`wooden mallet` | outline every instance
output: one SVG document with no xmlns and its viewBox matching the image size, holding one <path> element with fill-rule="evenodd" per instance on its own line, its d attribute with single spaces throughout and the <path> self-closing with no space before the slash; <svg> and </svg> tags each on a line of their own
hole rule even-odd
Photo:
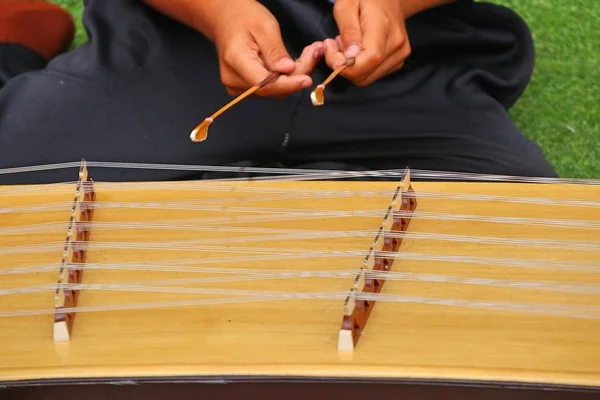
<svg viewBox="0 0 600 400">
<path fill-rule="evenodd" d="M 226 111 L 244 99 L 262 88 L 278 79 L 281 74 L 277 72 L 272 72 L 262 81 L 249 89 L 230 102 L 199 124 L 191 133 L 190 138 L 193 142 L 201 142 L 207 139 L 209 126 L 214 122 L 214 120 Z"/>
<path fill-rule="evenodd" d="M 315 106 L 320 106 L 324 105 L 325 100 L 324 91 L 326 87 L 333 79 L 347 68 L 355 63 L 355 59 L 351 58 L 346 60 L 341 66 L 337 68 L 331 73 L 327 79 L 320 84 L 312 91 L 310 96 L 312 104 Z"/>
</svg>

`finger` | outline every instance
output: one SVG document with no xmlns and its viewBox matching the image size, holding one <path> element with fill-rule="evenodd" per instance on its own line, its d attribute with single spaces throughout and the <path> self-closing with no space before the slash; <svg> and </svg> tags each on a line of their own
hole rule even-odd
<svg viewBox="0 0 600 400">
<path fill-rule="evenodd" d="M 245 68 L 240 74 L 230 73 L 230 79 L 223 82 L 229 94 L 237 96 L 254 86 L 267 77 L 271 72 L 265 69 L 261 63 L 254 63 L 246 62 Z M 286 96 L 295 92 L 308 88 L 312 85 L 312 80 L 309 76 L 303 75 L 280 75 L 277 80 L 254 92 L 255 95 L 268 97 L 279 96 Z"/>
<path fill-rule="evenodd" d="M 344 46 L 340 35 L 337 35 L 335 39 L 337 44 L 340 49 L 344 49 Z"/>
<path fill-rule="evenodd" d="M 387 42 L 390 23 L 388 19 L 385 15 L 378 7 L 374 6 L 365 5 L 362 10 L 361 19 L 363 28 L 362 49 L 355 58 L 355 62 L 353 66 L 345 71 L 343 75 L 353 81 L 360 80 L 369 75 L 381 65 L 387 56 L 386 52 Z"/>
<path fill-rule="evenodd" d="M 254 39 L 259 49 L 259 51 L 268 69 L 286 74 L 290 74 L 294 71 L 295 63 L 284 45 L 279 25 L 276 20 L 272 19 L 262 23 L 254 34 Z"/>
<path fill-rule="evenodd" d="M 269 71 L 265 68 L 264 63 L 258 54 L 257 50 L 250 45 L 246 44 L 240 45 L 237 43 L 231 43 L 224 55 L 220 64 L 221 80 L 224 86 L 228 89 L 228 93 L 231 94 L 242 92 L 259 83 Z"/>
<path fill-rule="evenodd" d="M 306 75 L 281 75 L 277 80 L 261 89 L 255 93 L 259 96 L 282 96 L 284 97 L 296 92 L 309 88 L 312 84 L 312 79 Z"/>
<path fill-rule="evenodd" d="M 265 65 L 263 60 L 258 51 L 258 45 L 250 38 L 231 43 L 224 58 L 226 63 L 222 76 L 226 78 L 222 82 L 231 92 L 239 94 L 251 87 L 259 83 L 268 76 L 271 72 Z M 299 75 L 290 76 L 282 75 L 274 82 L 257 91 L 255 94 L 261 96 L 265 96 L 288 95 L 294 92 L 310 87 L 312 83 L 311 78 L 306 75 L 299 74 Z M 296 67 L 294 62 L 292 70 Z"/>
<path fill-rule="evenodd" d="M 310 77 L 303 75 L 292 75 L 288 76 L 284 75 L 280 75 L 277 80 L 254 92 L 254 95 L 264 97 L 286 97 L 293 93 L 309 88 L 312 84 L 312 80 Z M 244 86 L 237 85 L 228 87 L 236 96 L 241 94 L 250 88 L 250 86 Z M 263 75 L 263 79 L 267 77 L 267 75 Z"/>
<path fill-rule="evenodd" d="M 303 50 L 302 55 L 295 61 L 296 65 L 294 71 L 291 75 L 309 75 L 314 69 L 323 56 L 324 54 L 324 47 L 323 42 L 314 42 Z M 240 94 L 245 90 L 244 81 L 238 74 L 236 82 L 239 86 L 227 88 L 233 93 Z M 311 84 L 312 86 L 312 79 Z"/>
<path fill-rule="evenodd" d="M 289 76 L 301 75 L 310 75 L 324 54 L 324 46 L 322 42 L 314 42 L 314 43 L 306 47 L 303 51 L 301 55 L 296 61 L 296 66 L 294 72 Z M 281 92 L 283 93 L 271 95 L 273 97 L 281 99 L 286 97 L 291 93 L 287 92 Z M 313 82 L 309 76 L 310 83 L 305 83 L 302 88 L 303 89 L 312 86 Z"/>
<path fill-rule="evenodd" d="M 389 58 L 375 70 L 370 74 L 358 79 L 354 82 L 357 86 L 361 87 L 365 87 L 388 75 L 389 75 L 401 69 L 404 65 L 404 59 L 397 56 Z"/>
<path fill-rule="evenodd" d="M 361 25 L 360 8 L 360 0 L 337 0 L 333 11 L 335 20 L 339 30 L 342 44 L 341 44 L 340 48 L 344 53 L 347 58 L 355 58 L 361 49 L 361 43 L 363 38 L 363 34 Z"/>
<path fill-rule="evenodd" d="M 304 49 L 301 55 L 296 61 L 296 66 L 294 71 L 291 75 L 310 75 L 319 62 L 322 58 L 324 54 L 324 46 L 323 42 L 316 42 L 308 46 Z"/>
<path fill-rule="evenodd" d="M 376 81 L 401 69 L 404 65 L 405 60 L 407 59 L 411 52 L 410 45 L 408 41 L 391 56 L 386 59 L 381 65 L 372 72 L 364 77 L 359 81 L 355 82 L 360 86 L 366 86 L 371 84 Z"/>
<path fill-rule="evenodd" d="M 344 54 L 341 50 L 337 43 L 335 39 L 326 39 L 324 42 L 324 54 L 327 65 L 332 69 L 336 69 L 344 63 L 346 62 L 346 58 Z"/>
</svg>

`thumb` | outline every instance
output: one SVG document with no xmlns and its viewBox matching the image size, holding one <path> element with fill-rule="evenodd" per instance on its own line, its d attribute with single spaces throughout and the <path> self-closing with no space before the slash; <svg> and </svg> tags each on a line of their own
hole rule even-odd
<svg viewBox="0 0 600 400">
<path fill-rule="evenodd" d="M 295 63 L 285 47 L 278 23 L 274 21 L 272 22 L 262 24 L 262 29 L 255 34 L 255 40 L 263 57 L 263 59 L 266 65 L 270 70 L 286 74 L 291 74 L 295 68 Z"/>
<path fill-rule="evenodd" d="M 360 51 L 362 38 L 362 31 L 360 21 L 360 0 L 337 0 L 334 7 L 334 17 L 339 29 L 341 39 L 343 46 L 344 54 L 346 58 L 355 58 Z"/>
</svg>

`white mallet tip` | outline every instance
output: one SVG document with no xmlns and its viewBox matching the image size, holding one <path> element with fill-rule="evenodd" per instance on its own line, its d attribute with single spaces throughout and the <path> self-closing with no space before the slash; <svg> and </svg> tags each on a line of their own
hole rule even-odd
<svg viewBox="0 0 600 400">
<path fill-rule="evenodd" d="M 191 132 L 190 137 L 191 141 L 194 142 L 201 142 L 207 139 L 209 125 L 213 122 L 213 118 L 207 118 Z"/>
<path fill-rule="evenodd" d="M 321 88 L 316 88 L 310 95 L 311 101 L 313 105 L 314 106 L 320 106 L 324 105 L 324 100 Z"/>
</svg>

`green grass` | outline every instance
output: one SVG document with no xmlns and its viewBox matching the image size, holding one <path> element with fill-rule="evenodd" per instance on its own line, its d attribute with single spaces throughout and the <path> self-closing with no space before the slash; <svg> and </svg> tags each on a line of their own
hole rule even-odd
<svg viewBox="0 0 600 400">
<path fill-rule="evenodd" d="M 72 47 L 78 46 L 86 42 L 88 38 L 86 33 L 83 27 L 82 20 L 82 16 L 84 8 L 83 0 L 49 0 L 50 2 L 58 4 L 70 11 L 75 21 L 77 30 L 76 31 L 76 36 L 72 45 Z"/>
<path fill-rule="evenodd" d="M 562 177 L 600 178 L 600 0 L 491 0 L 496 3 L 506 5 L 517 11 L 528 23 L 533 33 L 537 50 L 537 59 L 532 82 L 521 99 L 511 111 L 513 119 L 525 134 L 540 144 L 548 159 Z"/>
<path fill-rule="evenodd" d="M 537 50 L 537 60 L 532 82 L 523 96 L 511 111 L 512 117 L 521 130 L 541 146 L 547 158 L 562 177 L 600 178 L 600 0 L 489 0 L 495 3 L 505 5 L 517 11 L 528 23 L 535 38 Z M 81 24 L 82 0 L 51 0 L 64 6 L 72 12 L 78 24 L 78 31 L 74 46 L 80 45 L 86 41 L 86 35 Z"/>
</svg>

